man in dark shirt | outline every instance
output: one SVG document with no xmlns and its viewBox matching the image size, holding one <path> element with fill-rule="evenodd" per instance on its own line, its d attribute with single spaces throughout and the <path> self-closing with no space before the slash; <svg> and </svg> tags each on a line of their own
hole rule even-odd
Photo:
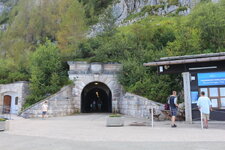
<svg viewBox="0 0 225 150">
<path fill-rule="evenodd" d="M 176 91 L 173 91 L 171 96 L 170 96 L 168 100 L 168 104 L 170 105 L 171 117 L 172 115 L 171 120 L 171 127 L 177 127 L 177 125 L 175 123 L 177 112 L 177 106 L 178 108 L 177 100 Z"/>
</svg>

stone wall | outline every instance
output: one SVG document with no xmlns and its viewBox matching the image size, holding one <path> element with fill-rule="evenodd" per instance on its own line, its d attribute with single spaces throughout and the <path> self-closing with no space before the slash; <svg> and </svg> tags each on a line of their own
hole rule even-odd
<svg viewBox="0 0 225 150">
<path fill-rule="evenodd" d="M 74 81 L 75 86 L 73 87 L 72 91 L 72 95 L 74 98 L 75 108 L 79 113 L 81 110 L 81 106 L 82 92 L 85 87 L 91 83 L 95 82 L 99 82 L 104 84 L 110 89 L 112 96 L 112 111 L 115 112 L 119 112 L 118 103 L 121 96 L 122 87 L 118 82 L 117 75 L 120 70 L 121 70 L 122 66 L 121 64 L 115 63 L 97 63 L 77 62 L 68 62 L 68 63 L 70 67 L 69 76 L 70 80 Z"/>
<path fill-rule="evenodd" d="M 21 116 L 25 118 L 36 118 L 41 117 L 42 113 L 42 105 L 47 99 L 48 103 L 48 110 L 47 117 L 51 117 L 62 116 L 70 115 L 74 113 L 75 113 L 74 102 L 72 96 L 72 86 L 65 86 L 58 92 L 35 104 L 31 106 L 22 112 L 20 115 Z"/>
<path fill-rule="evenodd" d="M 0 113 L 2 113 L 3 104 L 4 96 L 7 95 L 11 96 L 11 106 L 13 106 L 15 107 L 11 108 L 12 109 L 17 109 L 13 111 L 16 112 L 16 113 L 20 111 L 22 107 L 25 102 L 25 99 L 26 97 L 29 93 L 28 82 L 22 81 L 18 81 L 18 82 L 7 84 L 1 84 L 0 87 Z M 15 97 L 18 97 L 18 105 L 15 106 L 14 105 L 15 101 Z"/>
<path fill-rule="evenodd" d="M 149 111 L 151 108 L 153 106 L 155 110 L 155 114 L 161 114 L 161 111 L 159 111 L 164 109 L 164 105 L 160 103 L 155 102 L 143 97 L 133 94 L 129 93 L 125 93 L 125 94 L 121 99 L 119 103 L 119 105 L 120 113 L 134 117 L 141 118 L 150 118 L 150 111 Z M 164 115 L 160 115 L 160 118 L 164 118 Z"/>
</svg>

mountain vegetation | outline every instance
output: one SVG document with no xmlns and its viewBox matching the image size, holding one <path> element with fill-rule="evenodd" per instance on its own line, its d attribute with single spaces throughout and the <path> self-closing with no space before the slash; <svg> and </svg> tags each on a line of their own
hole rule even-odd
<svg viewBox="0 0 225 150">
<path fill-rule="evenodd" d="M 114 19 L 112 15 L 108 14 L 104 21 L 107 30 L 95 37 L 89 38 L 85 37 L 88 28 L 99 21 L 99 16 L 104 13 L 113 0 L 18 0 L 11 10 L 0 17 L 0 23 L 8 24 L 8 28 L 4 31 L 0 31 L 0 83 L 7 83 L 21 80 L 30 81 L 31 92 L 26 105 L 30 105 L 55 92 L 62 86 L 69 83 L 66 74 L 68 67 L 65 61 L 72 60 L 82 60 L 92 62 L 118 62 L 123 64 L 123 69 L 119 77 L 121 83 L 127 91 L 135 93 L 160 102 L 165 102 L 167 97 L 173 89 L 180 91 L 182 84 L 180 75 L 157 75 L 156 68 L 143 67 L 143 63 L 155 60 L 161 57 L 216 52 L 225 52 L 225 1 L 221 0 L 219 3 L 203 2 L 196 6 L 188 16 L 180 16 L 176 14 L 172 15 L 164 16 L 151 15 L 131 25 L 120 27 L 116 27 L 112 22 Z"/>
</svg>

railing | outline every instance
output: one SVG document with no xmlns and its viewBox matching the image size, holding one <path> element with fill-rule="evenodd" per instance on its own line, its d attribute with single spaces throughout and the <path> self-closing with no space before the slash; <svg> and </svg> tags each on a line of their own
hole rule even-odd
<svg viewBox="0 0 225 150">
<path fill-rule="evenodd" d="M 5 118 L 9 120 L 13 119 L 12 118 L 12 114 L 15 112 L 17 112 L 17 109 L 12 109 L 11 107 L 7 106 L 0 106 L 0 118 Z"/>
</svg>

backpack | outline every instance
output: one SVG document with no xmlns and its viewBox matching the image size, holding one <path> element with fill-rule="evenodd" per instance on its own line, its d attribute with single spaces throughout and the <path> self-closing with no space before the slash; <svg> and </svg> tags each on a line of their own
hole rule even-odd
<svg viewBox="0 0 225 150">
<path fill-rule="evenodd" d="M 169 104 L 167 102 L 164 106 L 164 110 L 169 110 Z"/>
<path fill-rule="evenodd" d="M 169 101 L 168 101 L 171 108 L 176 108 L 176 106 L 174 102 L 175 96 L 170 96 L 169 99 Z"/>
</svg>

